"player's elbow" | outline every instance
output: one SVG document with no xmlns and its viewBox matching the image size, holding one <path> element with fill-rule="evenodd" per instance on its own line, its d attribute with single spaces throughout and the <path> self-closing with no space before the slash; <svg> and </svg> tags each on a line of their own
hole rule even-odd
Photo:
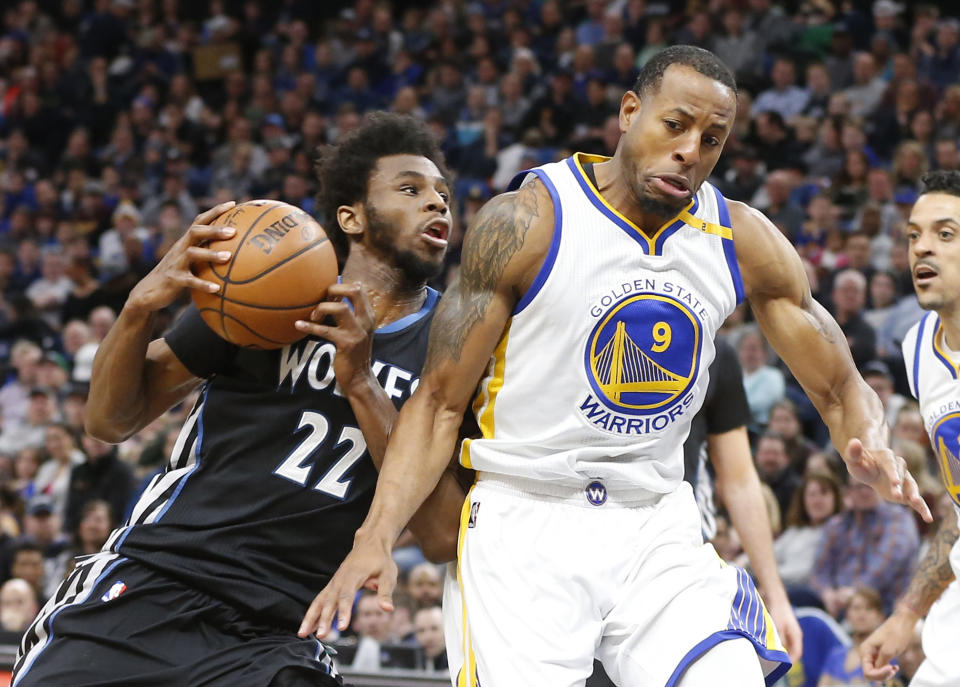
<svg viewBox="0 0 960 687">
<path fill-rule="evenodd" d="M 94 414 L 88 413 L 84 421 L 84 427 L 85 433 L 94 438 L 107 443 L 114 444 L 120 443 L 128 438 L 131 433 L 124 433 L 118 425 Z"/>
<path fill-rule="evenodd" d="M 457 553 L 459 533 L 459 528 L 448 527 L 434 533 L 430 538 L 425 541 L 421 542 L 421 550 L 425 558 L 430 562 L 436 564 L 446 563 L 457 559 Z"/>
</svg>

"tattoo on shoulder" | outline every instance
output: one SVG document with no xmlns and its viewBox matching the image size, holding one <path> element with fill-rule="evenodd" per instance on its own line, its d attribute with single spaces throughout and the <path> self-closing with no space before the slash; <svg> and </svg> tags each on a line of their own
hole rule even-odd
<svg viewBox="0 0 960 687">
<path fill-rule="evenodd" d="M 533 179 L 515 192 L 495 197 L 483 207 L 465 237 L 462 252 L 459 282 L 441 299 L 432 328 L 425 370 L 444 360 L 459 360 L 463 344 L 470 332 L 483 318 L 506 267 L 523 245 L 528 230 L 535 219 L 541 215 L 536 192 L 542 183 L 539 179 Z"/>
<path fill-rule="evenodd" d="M 841 340 L 837 337 L 839 333 L 837 324 L 829 319 L 831 317 L 823 307 L 813 299 L 811 294 L 808 291 L 802 302 L 802 308 L 805 316 L 823 338 L 829 343 L 834 344 Z"/>
</svg>

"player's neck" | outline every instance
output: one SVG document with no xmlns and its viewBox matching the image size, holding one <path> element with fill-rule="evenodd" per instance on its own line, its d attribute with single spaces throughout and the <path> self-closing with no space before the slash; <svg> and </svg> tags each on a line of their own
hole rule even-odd
<svg viewBox="0 0 960 687">
<path fill-rule="evenodd" d="M 955 352 L 960 351 L 960 311 L 956 311 L 946 312 L 938 311 L 938 315 L 942 324 L 943 330 L 944 343 L 949 350 Z"/>
<path fill-rule="evenodd" d="M 362 282 L 374 311 L 375 327 L 379 328 L 410 314 L 417 312 L 422 306 L 427 294 L 425 282 L 412 284 L 406 279 L 402 270 L 388 264 L 354 245 L 340 277 L 343 283 Z"/>
<path fill-rule="evenodd" d="M 649 236 L 654 235 L 663 224 L 672 219 L 674 215 L 665 216 L 644 211 L 641 206 L 639 201 L 626 183 L 619 171 L 621 162 L 615 157 L 611 160 L 594 165 L 597 182 L 597 189 L 602 197 L 619 212 Z"/>
</svg>

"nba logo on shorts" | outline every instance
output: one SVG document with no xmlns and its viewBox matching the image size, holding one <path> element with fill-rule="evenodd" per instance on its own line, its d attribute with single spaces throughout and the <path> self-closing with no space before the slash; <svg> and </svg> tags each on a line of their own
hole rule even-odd
<svg viewBox="0 0 960 687">
<path fill-rule="evenodd" d="M 108 602 L 117 598 L 126 591 L 127 587 L 123 581 L 116 581 L 111 587 L 101 598 L 101 602 Z"/>
<path fill-rule="evenodd" d="M 593 506 L 601 506 L 607 501 L 607 492 L 605 487 L 602 482 L 594 481 L 587 486 L 585 490 L 587 499 Z"/>
<path fill-rule="evenodd" d="M 477 517 L 478 512 L 480 504 L 479 502 L 475 502 L 471 505 L 471 509 L 468 522 L 468 528 L 472 528 L 476 527 Z"/>
</svg>

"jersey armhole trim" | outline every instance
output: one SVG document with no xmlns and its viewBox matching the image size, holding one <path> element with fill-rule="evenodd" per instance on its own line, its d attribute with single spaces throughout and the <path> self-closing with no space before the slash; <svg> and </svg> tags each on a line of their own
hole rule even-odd
<svg viewBox="0 0 960 687">
<path fill-rule="evenodd" d="M 912 373 L 909 377 L 908 381 L 914 398 L 919 400 L 919 374 L 921 346 L 926 323 L 929 316 L 928 312 L 919 322 L 917 332 L 917 336 L 914 347 Z"/>
<path fill-rule="evenodd" d="M 724 254 L 731 276 L 736 297 L 736 305 L 741 304 L 745 298 L 745 290 L 737 259 L 730 217 L 725 198 L 716 187 L 711 187 L 717 199 L 718 218 L 720 225 L 731 230 L 731 239 L 722 238 Z"/>
<path fill-rule="evenodd" d="M 553 234 L 548 252 L 534 280 L 528 290 L 520 299 L 515 306 L 512 314 L 516 315 L 523 311 L 533 300 L 543 286 L 551 273 L 559 251 L 561 238 L 562 216 L 562 207 L 557 189 L 546 173 L 539 169 L 528 170 L 528 173 L 534 174 L 543 182 L 549 193 L 553 204 L 554 212 L 554 221 Z M 514 184 L 520 175 L 516 176 L 509 186 L 514 188 Z M 520 184 L 516 184 L 517 189 Z"/>
</svg>

